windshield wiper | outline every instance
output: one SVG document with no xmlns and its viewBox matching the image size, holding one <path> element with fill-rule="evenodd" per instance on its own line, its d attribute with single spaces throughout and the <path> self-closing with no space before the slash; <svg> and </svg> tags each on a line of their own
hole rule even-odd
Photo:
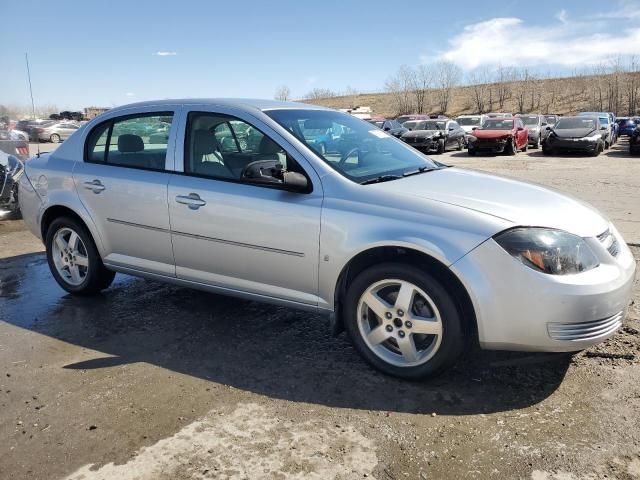
<svg viewBox="0 0 640 480">
<path fill-rule="evenodd" d="M 402 176 L 394 175 L 380 175 L 382 176 L 375 177 L 364 181 L 359 184 L 364 185 L 378 183 L 395 180 L 403 178 Z"/>
<path fill-rule="evenodd" d="M 406 177 L 419 174 L 441 169 L 443 167 L 430 167 L 422 166 L 424 167 L 420 167 L 416 170 L 407 172 L 403 174 L 403 177 Z"/>
</svg>

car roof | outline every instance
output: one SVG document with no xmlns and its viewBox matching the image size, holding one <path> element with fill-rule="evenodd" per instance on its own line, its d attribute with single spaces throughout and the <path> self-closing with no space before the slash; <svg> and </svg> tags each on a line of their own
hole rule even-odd
<svg viewBox="0 0 640 480">
<path fill-rule="evenodd" d="M 329 110 L 328 108 L 311 104 L 296 102 L 285 102 L 272 100 L 260 99 L 232 98 L 188 98 L 184 99 L 174 99 L 154 100 L 132 103 L 116 107 L 109 110 L 109 112 L 115 112 L 132 108 L 153 107 L 167 105 L 213 105 L 232 107 L 238 108 L 244 110 L 258 110 L 263 111 L 281 109 Z"/>
</svg>

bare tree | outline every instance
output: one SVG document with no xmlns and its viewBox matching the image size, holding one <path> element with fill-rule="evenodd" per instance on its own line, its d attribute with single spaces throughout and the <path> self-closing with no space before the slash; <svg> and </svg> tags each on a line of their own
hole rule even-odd
<svg viewBox="0 0 640 480">
<path fill-rule="evenodd" d="M 506 101 L 510 99 L 512 94 L 512 83 L 515 78 L 515 71 L 511 68 L 506 68 L 502 66 L 499 66 L 495 76 L 495 88 L 497 104 L 500 111 L 504 111 Z"/>
<path fill-rule="evenodd" d="M 276 90 L 274 97 L 275 100 L 283 101 L 287 101 L 290 100 L 291 94 L 290 88 L 289 87 L 285 85 L 280 85 Z"/>
<path fill-rule="evenodd" d="M 411 87 L 413 91 L 415 99 L 415 104 L 417 113 L 426 113 L 429 109 L 429 92 L 433 85 L 434 72 L 427 65 L 420 65 L 412 72 L 411 79 Z"/>
<path fill-rule="evenodd" d="M 324 88 L 314 88 L 305 95 L 305 99 L 315 100 L 325 98 L 329 98 L 337 96 L 332 90 Z"/>
<path fill-rule="evenodd" d="M 629 116 L 633 116 L 637 114 L 640 100 L 640 66 L 637 57 L 633 56 L 629 59 L 627 70 L 624 76 L 624 89 L 627 105 L 627 112 Z"/>
<path fill-rule="evenodd" d="M 343 95 L 348 102 L 349 104 L 349 108 L 353 108 L 357 107 L 359 92 L 354 88 L 350 86 L 347 86 Z"/>
<path fill-rule="evenodd" d="M 491 87 L 490 82 L 490 73 L 487 67 L 475 69 L 469 76 L 469 78 L 471 97 L 471 102 L 476 112 L 481 114 L 486 112 L 491 109 L 491 99 L 489 99 Z M 489 102 L 488 110 L 487 107 L 487 102 Z"/>
<path fill-rule="evenodd" d="M 436 97 L 438 105 L 440 109 L 440 113 L 446 113 L 448 109 L 453 88 L 459 84 L 462 74 L 461 69 L 453 63 L 445 61 L 441 61 L 434 65 L 434 82 L 436 89 Z"/>
<path fill-rule="evenodd" d="M 414 75 L 414 71 L 408 66 L 401 66 L 394 76 L 389 77 L 385 83 L 385 89 L 390 95 L 394 110 L 397 115 L 407 114 L 412 112 L 414 108 L 413 87 L 415 83 L 413 79 Z"/>
</svg>

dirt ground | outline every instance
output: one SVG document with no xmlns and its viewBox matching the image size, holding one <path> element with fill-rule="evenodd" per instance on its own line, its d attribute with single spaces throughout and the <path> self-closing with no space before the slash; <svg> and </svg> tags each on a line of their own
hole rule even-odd
<svg viewBox="0 0 640 480">
<path fill-rule="evenodd" d="M 455 478 L 616 479 L 640 478 L 640 287 L 637 280 L 626 326 L 608 342 L 576 355 L 470 351 L 455 369 L 432 381 L 413 383 L 386 377 L 365 365 L 343 335 L 331 338 L 325 319 L 311 314 L 199 292 L 119 275 L 113 286 L 97 298 L 69 297 L 52 280 L 40 243 L 25 230 L 22 221 L 0 220 L 0 479 L 228 479 L 374 478 L 382 480 Z M 506 157 L 467 157 L 465 153 L 446 153 L 442 161 L 546 184 L 593 203 L 611 218 L 629 243 L 640 245 L 640 159 L 627 159 L 620 146 L 600 158 L 543 157 L 537 152 Z M 633 246 L 634 255 L 640 260 L 640 247 Z"/>
</svg>

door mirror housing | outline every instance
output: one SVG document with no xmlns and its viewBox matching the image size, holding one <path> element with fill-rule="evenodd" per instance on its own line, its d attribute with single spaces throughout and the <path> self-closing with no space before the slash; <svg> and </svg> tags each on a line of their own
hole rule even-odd
<svg viewBox="0 0 640 480">
<path fill-rule="evenodd" d="M 517 131 L 524 131 L 524 128 L 523 127 L 519 127 L 518 126 Z"/>
<path fill-rule="evenodd" d="M 473 128 L 472 126 L 472 131 L 474 131 L 478 129 L 478 127 L 474 126 Z"/>
<path fill-rule="evenodd" d="M 285 171 L 279 160 L 258 160 L 249 163 L 242 171 L 241 178 L 244 182 L 267 185 L 280 185 L 287 191 L 303 193 L 309 192 L 309 182 L 306 176 L 300 173 L 296 172 Z"/>
<path fill-rule="evenodd" d="M 388 127 L 384 127 L 384 131 L 390 131 L 391 129 L 391 128 L 387 126 Z"/>
<path fill-rule="evenodd" d="M 602 126 L 601 125 L 600 130 L 607 130 L 607 127 L 606 126 Z"/>
<path fill-rule="evenodd" d="M 296 172 L 283 172 L 283 180 L 285 189 L 292 192 L 305 193 L 309 192 L 309 182 L 306 176 L 300 173 Z"/>
<path fill-rule="evenodd" d="M 547 131 L 551 131 L 551 127 L 549 126 L 547 126 L 546 129 Z"/>
</svg>

